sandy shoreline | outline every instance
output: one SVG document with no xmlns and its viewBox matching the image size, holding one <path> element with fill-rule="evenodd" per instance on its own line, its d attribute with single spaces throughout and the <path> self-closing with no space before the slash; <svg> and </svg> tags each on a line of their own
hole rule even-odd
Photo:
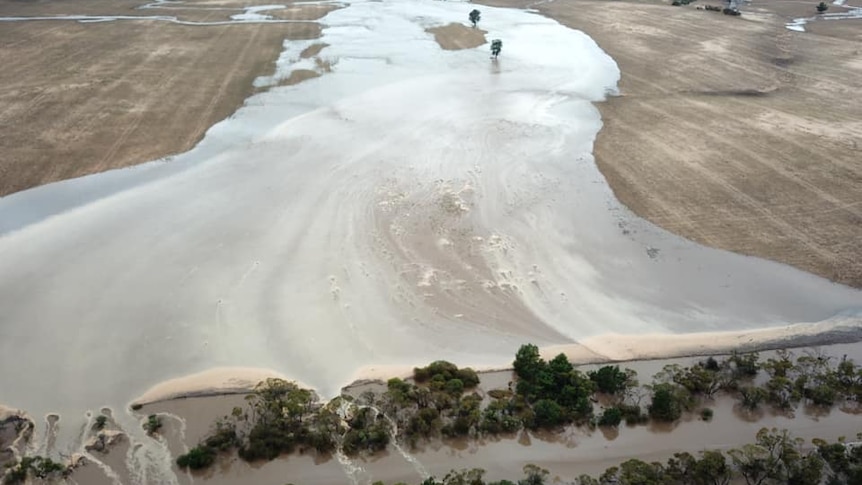
<svg viewBox="0 0 862 485">
<path fill-rule="evenodd" d="M 749 352 L 849 344 L 862 342 L 862 319 L 847 317 L 831 321 L 746 331 L 698 333 L 694 334 L 632 335 L 608 334 L 586 339 L 580 343 L 546 346 L 540 348 L 541 355 L 547 359 L 562 353 L 577 365 L 673 359 L 674 358 L 725 355 L 734 351 Z M 269 377 L 296 380 L 272 370 L 240 368 L 219 368 L 187 376 L 181 377 L 157 384 L 132 401 L 130 405 L 146 405 L 178 399 L 247 393 L 259 382 Z M 381 382 L 393 377 L 403 378 L 412 375 L 413 367 L 425 365 L 429 362 L 417 362 L 412 365 L 388 366 L 369 366 L 358 369 L 349 381 L 344 383 L 343 390 L 372 381 Z M 472 366 L 481 373 L 511 370 L 511 362 L 501 362 L 497 365 Z M 458 366 L 471 367 L 470 362 L 455 362 Z M 320 396 L 325 400 L 336 396 Z M 313 388 L 300 382 L 301 387 Z"/>
<path fill-rule="evenodd" d="M 236 484 L 251 480 L 276 483 L 288 475 L 293 483 L 335 484 L 344 483 L 371 483 L 375 481 L 417 483 L 427 475 L 443 476 L 450 469 L 481 467 L 489 471 L 487 478 L 498 479 L 518 477 L 524 464 L 532 463 L 551 470 L 551 478 L 570 479 L 583 473 L 598 475 L 607 468 L 634 457 L 647 461 L 663 461 L 680 450 L 695 454 L 704 449 L 728 450 L 752 442 L 757 431 L 764 426 L 785 429 L 808 442 L 814 438 L 834 440 L 842 436 L 852 437 L 859 430 L 857 414 L 836 408 L 827 413 L 811 411 L 801 406 L 791 415 L 764 410 L 755 414 L 747 414 L 739 409 L 735 399 L 729 396 L 720 396 L 708 404 L 715 414 L 711 422 L 705 422 L 692 415 L 673 425 L 622 426 L 616 431 L 591 430 L 576 428 L 557 434 L 524 432 L 508 437 L 431 441 L 403 454 L 395 449 L 376 455 L 354 458 L 343 464 L 334 458 L 315 458 L 298 454 L 286 455 L 270 462 L 250 464 L 231 454 L 222 455 L 219 467 L 201 474 L 189 475 L 178 474 L 181 483 L 190 483 L 189 478 L 209 484 Z M 160 413 L 171 419 L 164 436 L 171 451 L 182 452 L 184 446 L 192 446 L 209 433 L 213 420 L 228 413 L 233 406 L 244 406 L 241 395 L 176 399 L 149 404 L 139 413 Z M 645 383 L 666 364 L 692 365 L 696 358 L 673 358 L 669 359 L 627 361 L 624 366 L 638 371 L 638 378 Z M 862 356 L 861 346 L 836 344 L 815 348 L 790 349 L 798 356 L 810 351 L 836 357 L 844 355 L 857 360 Z M 481 376 L 480 389 L 487 390 L 506 386 L 513 376 L 507 371 L 484 371 Z M 359 383 L 356 389 L 345 389 L 346 393 L 354 395 L 368 389 L 367 383 Z M 765 359 L 773 354 L 765 351 L 760 358 Z"/>
<path fill-rule="evenodd" d="M 36 348 L 55 347 L 41 367 L 9 379 L 10 395 L 42 405 L 55 396 L 77 412 L 95 403 L 111 403 L 125 426 L 140 427 L 137 415 L 115 407 L 148 383 L 200 368 L 211 370 L 162 381 L 131 402 L 146 411 L 216 395 L 243 394 L 267 376 L 306 381 L 326 400 L 353 383 L 407 375 L 430 356 L 488 372 L 509 367 L 509 349 L 530 340 L 541 344 L 545 357 L 562 352 L 577 364 L 657 359 L 862 341 L 862 294 L 780 265 L 697 246 L 650 226 L 619 206 L 592 162 L 592 135 L 602 124 L 592 103 L 613 90 L 615 65 L 590 38 L 552 25 L 532 26 L 511 12 L 500 12 L 487 31 L 510 33 L 503 59 L 487 68 L 487 52 L 466 48 L 485 40 L 477 38 L 443 53 L 441 41 L 416 37 L 413 10 L 385 1 L 391 19 L 368 46 L 354 28 L 379 12 L 361 4 L 333 15 L 323 48 L 294 44 L 299 58 L 292 67 L 318 65 L 307 56 L 340 63 L 333 73 L 261 96 L 173 165 L 189 172 L 142 179 L 121 192 L 1 239 L 0 246 L 10 256 L 0 267 L 10 277 L 0 283 L 4 330 L 20 336 L 38 335 L 45 340 L 20 339 Z M 174 446 L 147 442 L 136 465 L 154 463 L 170 476 L 171 455 L 209 428 L 190 428 L 178 412 Z M 552 30 L 583 50 L 583 66 L 556 63 L 565 57 L 554 53 L 536 63 L 533 28 Z M 445 27 L 461 17 L 439 2 L 425 6 Z M 0 354 L 17 363 L 32 350 L 5 342 Z M 251 470 L 240 465 L 206 480 L 242 480 Z M 78 443 L 76 416 L 66 410 L 66 443 Z M 19 198 L 48 203 L 55 188 L 45 187 Z M 488 466 L 496 465 L 511 449 L 489 451 Z M 587 77 L 572 80 L 571 72 L 599 73 L 603 84 Z M 69 187 L 109 180 L 116 175 L 69 182 Z M 390 49 L 392 35 L 403 35 L 403 49 Z M 644 440 L 619 450 L 634 453 L 650 442 Z M 557 89 L 578 95 L 565 102 L 555 94 Z M 18 213 L 9 198 L 0 215 Z M 342 467 L 324 465 L 344 482 Z M 829 317 L 818 323 L 774 326 Z M 96 353 L 92 342 L 111 342 Z M 450 455 L 436 457 L 442 469 Z M 405 152 L 417 158 L 404 164 Z"/>
</svg>

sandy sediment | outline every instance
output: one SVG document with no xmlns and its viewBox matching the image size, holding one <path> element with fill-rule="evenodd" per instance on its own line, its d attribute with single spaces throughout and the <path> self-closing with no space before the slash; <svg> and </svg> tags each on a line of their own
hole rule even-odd
<svg viewBox="0 0 862 485">
<path fill-rule="evenodd" d="M 456 50 L 474 48 L 482 45 L 487 42 L 485 36 L 487 32 L 481 29 L 468 27 L 459 23 L 451 23 L 447 25 L 425 29 L 427 32 L 433 34 L 436 42 L 445 50 Z"/>
<path fill-rule="evenodd" d="M 862 320 L 858 317 L 837 317 L 826 321 L 807 324 L 799 324 L 743 331 L 694 333 L 688 334 L 653 334 L 635 335 L 605 334 L 583 339 L 575 346 L 568 345 L 550 346 L 542 349 L 544 355 L 550 356 L 563 352 L 574 362 L 595 362 L 590 355 L 584 355 L 585 350 L 613 361 L 622 361 L 644 359 L 658 359 L 685 356 L 716 355 L 735 351 L 744 352 L 799 347 L 862 342 Z"/>
<path fill-rule="evenodd" d="M 440 477 L 451 469 L 480 467 L 487 470 L 489 479 L 509 479 L 520 476 L 521 468 L 528 463 L 540 465 L 564 481 L 584 473 L 598 475 L 607 468 L 634 457 L 647 461 L 663 461 L 676 452 L 686 451 L 695 454 L 704 449 L 725 450 L 752 442 L 757 431 L 764 426 L 785 429 L 808 442 L 814 438 L 834 440 L 841 436 L 852 436 L 859 431 L 858 416 L 838 408 L 828 413 L 814 412 L 801 406 L 792 414 L 774 414 L 768 411 L 751 414 L 740 410 L 732 397 L 720 396 L 708 406 L 714 410 L 714 418 L 708 423 L 689 415 L 674 425 L 624 426 L 616 430 L 569 429 L 558 434 L 520 433 L 515 436 L 472 440 L 445 440 L 406 450 L 407 456 L 395 451 L 367 457 L 357 457 L 342 465 L 334 458 L 291 455 L 263 464 L 249 464 L 232 455 L 222 455 L 220 467 L 204 476 L 207 483 L 223 485 L 251 481 L 268 482 L 287 475 L 296 483 L 336 484 L 356 478 L 360 484 L 375 481 L 417 483 L 428 474 Z M 216 396 L 164 401 L 148 405 L 143 412 L 180 417 L 184 423 L 182 437 L 169 428 L 165 435 L 172 450 L 183 450 L 182 445 L 192 446 L 208 434 L 214 420 L 228 413 L 235 406 L 244 406 L 244 400 L 237 396 Z M 692 365 L 693 357 L 644 361 L 626 361 L 624 366 L 637 371 L 640 381 L 645 383 L 666 364 Z M 481 391 L 505 386 L 511 378 L 510 372 L 483 372 Z M 838 344 L 815 349 L 826 355 L 837 357 L 845 354 L 854 359 L 860 359 L 859 346 Z M 179 474 L 180 482 L 185 484 L 188 476 Z M 559 350 L 545 347 L 544 353 Z"/>
<path fill-rule="evenodd" d="M 283 374 L 267 369 L 230 367 L 232 368 L 216 368 L 162 382 L 152 387 L 132 401 L 132 405 L 142 405 L 155 402 L 179 398 L 246 392 L 252 389 L 259 383 L 270 378 L 287 379 Z"/>
<path fill-rule="evenodd" d="M 684 334 L 651 334 L 639 335 L 605 334 L 585 339 L 575 344 L 552 345 L 540 347 L 542 357 L 551 358 L 562 353 L 577 365 L 610 362 L 622 362 L 665 359 L 692 356 L 724 355 L 735 351 L 748 352 L 853 343 L 862 341 L 862 319 L 847 317 L 821 322 L 745 331 L 711 332 Z M 133 400 L 133 404 L 148 404 L 175 399 L 247 392 L 260 382 L 270 377 L 296 381 L 288 376 L 266 369 L 220 368 L 166 381 L 154 386 L 139 397 Z M 344 385 L 349 388 L 370 381 L 384 381 L 393 377 L 411 377 L 414 367 L 426 365 L 427 361 L 418 361 L 411 365 L 380 365 L 360 367 Z M 473 365 L 469 362 L 455 362 L 458 366 L 470 367 L 482 373 L 511 369 L 511 361 L 507 360 L 494 364 Z M 301 387 L 312 387 L 297 381 Z M 329 399 L 336 396 L 322 396 Z"/>
<path fill-rule="evenodd" d="M 669 234 L 632 215 L 615 200 L 589 154 L 602 121 L 594 105 L 616 90 L 618 67 L 589 37 L 543 17 L 514 10 L 494 10 L 482 26 L 507 38 L 505 54 L 494 63 L 482 49 L 442 50 L 423 29 L 464 20 L 465 3 L 392 1 L 360 2 L 330 13 L 322 40 L 288 45 L 285 69 L 314 63 L 301 52 L 318 41 L 329 45 L 317 54 L 337 61 L 337 68 L 317 79 L 257 95 L 189 152 L 172 160 L 41 187 L 0 199 L 0 225 L 12 220 L 0 241 L 0 302 L 3 331 L 21 338 L 0 340 L 0 365 L 12 367 L 34 354 L 46 359 L 4 382 L 4 392 L 40 416 L 59 394 L 64 416 L 79 416 L 94 405 L 124 406 L 128 398 L 157 382 L 202 369 L 239 366 L 273 370 L 317 388 L 324 397 L 335 395 L 365 365 L 413 366 L 438 358 L 481 367 L 506 366 L 521 343 L 570 344 L 610 332 L 626 335 L 688 333 L 739 330 L 826 319 L 862 306 L 862 293 L 777 264 L 702 247 Z M 578 347 L 585 360 L 609 360 L 610 349 Z M 223 380 L 197 387 L 199 392 L 243 387 Z M 43 217 L 15 223 L 15 219 L 44 210 Z M 111 343 L 93 352 L 94 341 Z M 175 396 L 183 385 L 164 393 Z"/>
</svg>

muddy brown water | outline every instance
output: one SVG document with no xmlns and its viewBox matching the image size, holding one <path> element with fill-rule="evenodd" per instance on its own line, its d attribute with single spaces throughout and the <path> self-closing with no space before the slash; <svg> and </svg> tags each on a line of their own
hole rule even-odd
<svg viewBox="0 0 862 485">
<path fill-rule="evenodd" d="M 777 414 L 765 409 L 757 413 L 742 413 L 733 397 L 721 396 L 706 406 L 715 410 L 711 422 L 703 422 L 695 412 L 674 425 L 620 426 L 619 430 L 568 428 L 559 433 L 535 433 L 521 432 L 507 437 L 442 441 L 424 444 L 412 450 L 405 446 L 406 456 L 392 447 L 380 454 L 344 461 L 335 456 L 325 457 L 296 454 L 265 463 L 249 464 L 232 455 L 223 455 L 217 466 L 201 474 L 188 474 L 175 470 L 181 483 L 201 483 L 224 485 L 245 483 L 276 484 L 290 483 L 337 484 L 350 483 L 369 484 L 375 481 L 418 483 L 427 475 L 441 477 L 451 469 L 480 468 L 488 470 L 487 479 L 520 478 L 524 465 L 532 463 L 548 469 L 553 477 L 568 481 L 584 473 L 595 475 L 632 457 L 648 461 L 663 461 L 676 452 L 686 451 L 693 453 L 709 449 L 727 450 L 753 441 L 758 430 L 764 427 L 786 429 L 809 442 L 814 438 L 833 440 L 845 436 L 852 439 L 862 428 L 858 415 L 836 408 L 827 413 L 803 406 L 788 414 Z M 162 434 L 172 455 L 176 456 L 197 443 L 210 431 L 216 418 L 229 414 L 233 406 L 245 406 L 243 394 L 170 400 L 149 405 L 138 411 L 142 416 L 161 412 L 165 424 Z M 653 375 L 668 364 L 691 365 L 705 357 L 684 358 L 620 363 L 620 367 L 636 369 L 642 384 L 649 383 Z M 859 360 L 862 355 L 862 345 L 847 344 L 826 347 L 790 350 L 794 356 L 822 353 L 838 359 L 843 355 Z M 507 387 L 514 379 L 511 370 L 482 373 L 480 392 Z M 347 387 L 344 392 L 357 397 L 369 389 L 380 393 L 385 387 L 381 382 L 370 381 Z M 771 352 L 760 352 L 762 361 L 776 354 Z M 578 366 L 584 372 L 600 365 Z M 120 460 L 106 460 L 116 467 Z M 87 469 L 88 480 L 94 471 Z"/>
</svg>

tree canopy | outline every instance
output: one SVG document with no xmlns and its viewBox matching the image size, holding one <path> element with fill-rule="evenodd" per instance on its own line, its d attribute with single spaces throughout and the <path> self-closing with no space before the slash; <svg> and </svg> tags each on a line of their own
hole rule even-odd
<svg viewBox="0 0 862 485">
<path fill-rule="evenodd" d="M 481 17 L 481 13 L 478 9 L 474 9 L 470 12 L 468 17 L 474 28 L 475 28 L 478 22 L 480 21 Z"/>
</svg>

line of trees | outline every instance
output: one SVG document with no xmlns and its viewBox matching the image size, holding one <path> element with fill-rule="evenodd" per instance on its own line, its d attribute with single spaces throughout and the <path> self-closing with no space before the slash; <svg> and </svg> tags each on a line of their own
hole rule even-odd
<svg viewBox="0 0 862 485">
<path fill-rule="evenodd" d="M 484 481 L 486 470 L 478 468 L 451 471 L 439 480 L 433 477 L 423 481 L 420 485 L 543 485 L 547 483 L 560 483 L 572 485 L 727 485 L 733 483 L 744 483 L 748 485 L 855 485 L 862 483 L 862 445 L 849 444 L 843 439 L 833 442 L 814 440 L 809 445 L 784 430 L 762 428 L 756 435 L 755 442 L 725 453 L 719 450 L 706 450 L 694 455 L 687 452 L 677 453 L 664 462 L 647 462 L 637 459 L 630 459 L 617 466 L 610 467 L 597 477 L 582 475 L 568 479 L 561 477 L 551 481 L 549 471 L 533 465 L 526 465 L 523 470 L 524 477 L 516 480 Z M 856 438 L 862 440 L 862 432 Z M 382 481 L 373 485 L 384 485 Z"/>
<path fill-rule="evenodd" d="M 346 394 L 324 405 L 313 392 L 276 378 L 261 382 L 247 398 L 247 408 L 239 408 L 216 422 L 214 431 L 196 447 L 178 459 L 179 466 L 197 469 L 211 466 L 220 452 L 235 449 L 244 460 L 267 460 L 296 451 L 328 455 L 339 449 L 350 455 L 383 451 L 393 439 L 412 448 L 430 440 L 511 435 L 524 429 L 556 431 L 571 426 L 618 428 L 623 422 L 631 426 L 653 421 L 674 423 L 688 413 L 699 413 L 704 420 L 712 417 L 711 403 L 719 393 L 734 397 L 742 411 L 754 412 L 766 404 L 781 412 L 791 412 L 801 404 L 828 409 L 837 404 L 854 412 L 862 400 L 862 369 L 849 358 L 836 359 L 814 351 L 797 356 L 783 350 L 762 362 L 757 353 L 734 354 L 720 361 L 711 357 L 689 366 L 666 365 L 648 385 L 640 386 L 635 371 L 608 364 L 585 373 L 579 370 L 561 353 L 549 361 L 542 358 L 536 345 L 521 345 L 513 362 L 514 380 L 505 388 L 479 391 L 480 377 L 474 370 L 440 360 L 414 369 L 412 379 L 389 379 L 383 392 L 366 391 L 355 400 Z"/>
</svg>

